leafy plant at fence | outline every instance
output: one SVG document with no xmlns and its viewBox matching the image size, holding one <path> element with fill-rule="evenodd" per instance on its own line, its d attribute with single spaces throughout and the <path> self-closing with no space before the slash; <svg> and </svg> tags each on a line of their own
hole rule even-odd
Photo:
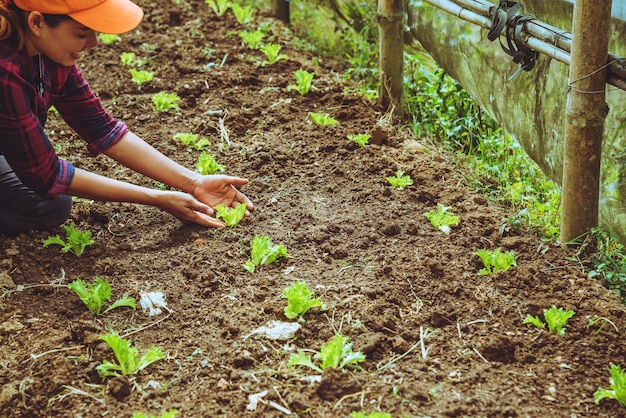
<svg viewBox="0 0 626 418">
<path fill-rule="evenodd" d="M 549 331 L 561 335 L 565 335 L 565 326 L 569 318 L 575 314 L 575 312 L 571 310 L 565 310 L 562 308 L 558 308 L 553 304 L 550 309 L 543 309 L 545 323 L 541 321 L 538 317 L 528 314 L 522 324 L 529 324 L 534 325 L 540 328 L 544 328 L 547 323 Z"/>
<path fill-rule="evenodd" d="M 216 216 L 218 219 L 222 219 L 227 226 L 232 227 L 238 225 L 245 215 L 246 210 L 247 206 L 245 203 L 239 203 L 235 208 L 231 208 L 223 204 L 219 204 L 215 206 Z"/>
<path fill-rule="evenodd" d="M 231 3 L 231 9 L 236 19 L 240 24 L 245 26 L 250 23 L 253 19 L 253 10 L 251 5 L 243 6 L 236 3 Z"/>
<path fill-rule="evenodd" d="M 138 349 L 132 345 L 131 341 L 120 337 L 117 333 L 113 332 L 108 334 L 99 336 L 100 340 L 104 341 L 110 346 L 114 353 L 118 363 L 105 360 L 95 368 L 103 380 L 111 376 L 132 375 L 142 370 L 151 364 L 164 358 L 164 355 L 160 348 L 153 346 L 149 348 L 140 358 Z"/>
<path fill-rule="evenodd" d="M 258 49 L 262 40 L 265 36 L 263 32 L 258 30 L 251 32 L 247 31 L 243 31 L 239 33 L 239 37 L 252 49 Z"/>
<path fill-rule="evenodd" d="M 358 363 L 365 361 L 366 357 L 362 352 L 352 352 L 352 343 L 348 342 L 349 336 L 343 336 L 337 333 L 328 341 L 321 346 L 320 351 L 315 354 L 313 358 L 321 361 L 318 367 L 314 362 L 310 355 L 302 350 L 296 353 L 291 353 L 288 362 L 288 367 L 299 366 L 304 366 L 320 372 L 327 368 L 340 368 L 351 367 L 356 369 L 360 369 Z"/>
<path fill-rule="evenodd" d="M 111 297 L 111 286 L 107 280 L 96 276 L 94 283 L 88 285 L 80 279 L 76 279 L 67 285 L 83 302 L 90 311 L 96 316 L 100 315 L 103 306 Z M 117 300 L 102 312 L 106 313 L 111 310 L 122 306 L 136 308 L 135 298 L 125 295 Z"/>
<path fill-rule="evenodd" d="M 609 288 L 619 294 L 623 302 L 626 303 L 626 249 L 612 233 L 602 228 L 593 228 L 591 231 L 596 247 L 596 252 L 591 261 L 593 264 L 593 269 L 589 271 L 588 277 L 593 278 L 600 278 L 607 284 Z"/>
<path fill-rule="evenodd" d="M 251 257 L 243 266 L 248 272 L 254 272 L 257 266 L 270 264 L 277 260 L 280 257 L 288 258 L 287 248 L 281 244 L 273 245 L 271 239 L 267 236 L 255 236 L 251 244 Z"/>
<path fill-rule="evenodd" d="M 160 91 L 152 97 L 152 101 L 157 111 L 164 113 L 168 112 L 172 109 L 179 109 L 178 102 L 182 99 L 175 93 L 168 93 L 164 91 Z"/>
<path fill-rule="evenodd" d="M 130 68 L 128 71 L 131 75 L 132 81 L 138 85 L 140 88 L 142 84 L 152 81 L 154 78 L 155 73 L 150 71 L 142 70 L 138 70 L 134 68 Z"/>
<path fill-rule="evenodd" d="M 399 190 L 402 190 L 411 185 L 413 185 L 413 180 L 407 174 L 406 176 L 402 170 L 398 170 L 395 176 L 386 177 L 386 179 L 391 186 Z"/>
<path fill-rule="evenodd" d="M 602 399 L 616 399 L 621 407 L 626 407 L 626 371 L 619 365 L 611 364 L 609 369 L 610 375 L 610 389 L 598 388 L 593 394 L 595 403 L 598 405 Z"/>
<path fill-rule="evenodd" d="M 323 311 L 327 307 L 318 299 L 312 297 L 313 293 L 304 282 L 296 281 L 283 290 L 283 298 L 287 298 L 287 305 L 284 309 L 284 313 L 287 318 L 302 320 L 302 316 L 310 309 L 314 307 L 320 307 Z"/>
<path fill-rule="evenodd" d="M 512 266 L 516 265 L 515 256 L 513 252 L 502 252 L 500 247 L 492 251 L 485 249 L 478 250 L 474 254 L 478 256 L 482 260 L 484 267 L 478 273 L 482 275 L 489 275 L 501 271 L 507 271 Z"/>
<path fill-rule="evenodd" d="M 225 166 L 217 162 L 214 155 L 203 151 L 198 158 L 196 165 L 197 170 L 200 174 L 205 175 L 210 174 L 214 174 L 218 172 L 225 172 Z"/>
<path fill-rule="evenodd" d="M 359 146 L 363 147 L 367 145 L 368 145 L 369 139 L 371 139 L 371 135 L 369 134 L 365 134 L 359 133 L 357 134 L 351 134 L 347 135 L 347 138 L 352 141 L 356 142 Z"/>
<path fill-rule="evenodd" d="M 391 418 L 391 414 L 386 412 L 383 412 L 375 411 L 368 414 L 365 413 L 360 411 L 354 411 L 350 413 L 349 417 L 352 418 Z"/>
<path fill-rule="evenodd" d="M 94 243 L 94 242 L 91 238 L 91 230 L 81 231 L 76 229 L 75 224 L 63 225 L 66 233 L 66 240 L 61 239 L 59 235 L 47 238 L 43 242 L 43 247 L 47 247 L 49 245 L 61 245 L 61 252 L 64 253 L 71 252 L 78 257 L 82 255 L 86 247 Z"/>
<path fill-rule="evenodd" d="M 449 207 L 447 207 L 439 203 L 437 205 L 437 210 L 432 210 L 424 214 L 425 216 L 431 223 L 435 228 L 445 233 L 446 234 L 450 234 L 450 225 L 458 225 L 459 221 L 460 221 L 459 217 L 448 211 Z"/>
<path fill-rule="evenodd" d="M 267 61 L 263 64 L 274 64 L 278 61 L 282 59 L 288 59 L 288 56 L 284 54 L 280 54 L 281 46 L 280 44 L 269 43 L 264 45 L 259 49 L 266 55 Z"/>
<path fill-rule="evenodd" d="M 211 8 L 216 15 L 220 17 L 224 15 L 226 12 L 231 6 L 231 2 L 228 0 L 205 0 L 207 5 Z"/>
<path fill-rule="evenodd" d="M 299 70 L 294 71 L 293 75 L 296 81 L 296 84 L 291 84 L 287 86 L 287 91 L 294 90 L 297 90 L 300 94 L 305 95 L 311 90 L 312 85 L 312 81 L 315 74 L 302 69 L 297 69 Z"/>
<path fill-rule="evenodd" d="M 317 125 L 324 126 L 337 124 L 338 122 L 336 119 L 325 113 L 309 112 L 308 114 L 312 121 Z"/>
<path fill-rule="evenodd" d="M 174 141 L 179 141 L 186 146 L 191 146 L 198 150 L 200 150 L 211 145 L 210 141 L 205 137 L 201 137 L 197 134 L 189 133 L 178 133 L 173 136 Z"/>
<path fill-rule="evenodd" d="M 112 44 L 116 42 L 121 41 L 122 38 L 119 35 L 115 34 L 111 34 L 99 33 L 98 36 L 99 39 L 103 44 L 108 45 Z"/>
<path fill-rule="evenodd" d="M 159 417 L 157 417 L 153 415 L 149 415 L 149 416 L 141 412 L 134 413 L 131 417 L 132 418 L 175 418 L 175 415 L 178 414 L 178 410 L 172 409 L 173 410 L 169 410 L 163 411 Z"/>
</svg>

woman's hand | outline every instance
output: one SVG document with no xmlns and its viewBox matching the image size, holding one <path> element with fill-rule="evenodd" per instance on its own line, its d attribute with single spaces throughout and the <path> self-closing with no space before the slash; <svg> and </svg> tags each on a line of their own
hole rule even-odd
<svg viewBox="0 0 626 418">
<path fill-rule="evenodd" d="M 247 179 L 237 177 L 222 175 L 207 175 L 198 177 L 192 193 L 195 198 L 213 208 L 219 204 L 223 204 L 229 207 L 233 208 L 242 203 L 247 204 L 246 217 L 250 217 L 250 211 L 254 209 L 253 205 L 249 198 L 237 189 L 239 187 L 248 183 Z"/>
<path fill-rule="evenodd" d="M 189 194 L 183 192 L 163 191 L 157 197 L 154 206 L 168 212 L 184 223 L 195 223 L 207 227 L 222 228 L 226 226 L 223 222 L 213 217 L 214 211 L 210 206 L 199 201 Z"/>
</svg>

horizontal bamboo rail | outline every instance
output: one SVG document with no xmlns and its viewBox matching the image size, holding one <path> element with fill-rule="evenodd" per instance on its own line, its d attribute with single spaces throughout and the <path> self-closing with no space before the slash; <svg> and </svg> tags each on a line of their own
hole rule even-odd
<svg viewBox="0 0 626 418">
<path fill-rule="evenodd" d="M 565 64 L 570 66 L 571 56 L 572 34 L 537 20 L 525 22 L 523 31 L 527 36 L 523 41 L 525 46 Z M 456 16 L 461 19 L 479 26 L 488 30 L 492 25 L 492 16 L 498 6 L 488 2 L 476 0 L 423 0 L 424 2 Z M 607 63 L 607 83 L 612 85 L 622 90 L 626 90 L 626 58 L 609 53 Z"/>
</svg>

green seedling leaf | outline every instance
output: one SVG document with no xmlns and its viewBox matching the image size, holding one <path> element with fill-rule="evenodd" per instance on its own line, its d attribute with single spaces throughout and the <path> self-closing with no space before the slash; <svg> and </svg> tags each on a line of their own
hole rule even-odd
<svg viewBox="0 0 626 418">
<path fill-rule="evenodd" d="M 144 355 L 140 357 L 137 347 L 133 346 L 131 341 L 122 338 L 114 332 L 106 335 L 101 335 L 99 339 L 106 342 L 112 349 L 118 362 L 116 363 L 105 360 L 95 368 L 103 380 L 110 376 L 131 375 L 136 373 L 156 361 L 163 359 L 164 355 L 159 347 L 152 346 Z"/>
<path fill-rule="evenodd" d="M 62 240 L 58 235 L 56 236 L 50 237 L 43 241 L 43 247 L 47 247 L 49 245 L 62 245 L 61 251 L 62 253 L 73 252 L 78 258 L 82 255 L 86 247 L 94 243 L 94 242 L 91 238 L 91 231 L 78 231 L 73 223 L 64 227 L 66 234 L 66 241 Z"/>
<path fill-rule="evenodd" d="M 267 59 L 266 63 L 273 64 L 282 59 L 288 59 L 288 56 L 284 54 L 280 54 L 281 45 L 279 44 L 270 43 L 263 45 L 260 49 L 265 55 Z"/>
<path fill-rule="evenodd" d="M 449 207 L 447 207 L 441 204 L 437 204 L 437 211 L 433 210 L 428 212 L 424 214 L 434 227 L 448 235 L 450 232 L 450 225 L 458 225 L 460 218 L 448 211 Z"/>
<path fill-rule="evenodd" d="M 132 418 L 175 418 L 175 416 L 180 411 L 173 409 L 168 411 L 163 411 L 160 416 L 161 417 L 157 417 L 153 415 L 149 415 L 149 416 L 141 412 L 134 413 L 131 417 Z"/>
<path fill-rule="evenodd" d="M 535 316 L 528 314 L 527 316 L 522 323 L 525 324 L 530 324 L 535 326 L 539 328 L 545 328 L 545 323 L 544 323 L 536 316 Z"/>
<path fill-rule="evenodd" d="M 67 285 L 70 290 L 74 291 L 92 313 L 97 316 L 107 312 L 118 307 L 127 307 L 136 308 L 135 299 L 126 295 L 116 301 L 105 310 L 101 311 L 103 306 L 111 298 L 111 287 L 108 280 L 96 277 L 93 284 L 87 284 L 80 279 L 77 279 Z"/>
<path fill-rule="evenodd" d="M 129 66 L 133 65 L 136 59 L 136 54 L 133 52 L 122 52 L 120 55 L 120 60 L 123 66 Z"/>
<path fill-rule="evenodd" d="M 285 245 L 273 245 L 270 238 L 266 236 L 255 236 L 251 244 L 251 257 L 244 265 L 245 269 L 250 272 L 254 272 L 256 266 L 270 264 L 280 257 L 288 258 L 288 254 Z"/>
<path fill-rule="evenodd" d="M 370 138 L 371 140 L 371 135 L 369 134 L 364 134 L 358 133 L 360 134 L 353 134 L 347 135 L 347 138 L 352 141 L 356 142 L 359 146 L 363 147 L 367 145 Z"/>
<path fill-rule="evenodd" d="M 303 366 L 308 367 L 321 373 L 323 369 L 314 364 L 310 356 L 303 351 L 300 351 L 296 353 L 291 353 L 287 363 L 288 367 L 299 366 Z"/>
<path fill-rule="evenodd" d="M 179 141 L 186 146 L 192 146 L 197 150 L 201 150 L 211 145 L 210 141 L 206 137 L 201 137 L 197 134 L 189 133 L 178 133 L 173 136 L 174 141 Z"/>
<path fill-rule="evenodd" d="M 360 411 L 356 411 L 351 413 L 349 417 L 352 418 L 391 418 L 391 414 L 389 413 L 376 411 L 369 414 Z"/>
<path fill-rule="evenodd" d="M 214 155 L 206 152 L 202 152 L 198 159 L 196 166 L 198 172 L 203 175 L 211 174 L 215 174 L 218 172 L 223 172 L 226 170 L 225 166 L 217 162 Z"/>
<path fill-rule="evenodd" d="M 173 93 L 167 93 L 163 91 L 160 91 L 152 97 L 152 101 L 155 106 L 156 110 L 160 112 L 165 113 L 172 109 L 179 109 L 178 103 L 181 99 L 177 94 Z"/>
<path fill-rule="evenodd" d="M 312 292 L 304 282 L 296 281 L 290 285 L 290 286 L 283 290 L 283 298 L 286 298 L 288 305 L 284 309 L 285 316 L 290 319 L 301 319 L 304 314 L 310 309 L 314 307 L 320 307 L 323 311 L 327 307 L 320 301 L 322 300 L 312 298 Z"/>
<path fill-rule="evenodd" d="M 246 210 L 247 206 L 245 203 L 239 203 L 235 208 L 231 208 L 223 204 L 215 205 L 216 215 L 217 219 L 222 219 L 227 226 L 232 227 L 238 225 L 245 215 Z"/>
<path fill-rule="evenodd" d="M 507 271 L 512 266 L 516 265 L 515 256 L 513 252 L 502 253 L 500 248 L 498 248 L 494 251 L 490 251 L 486 249 L 482 249 L 475 252 L 475 255 L 479 256 L 485 267 L 479 271 L 479 274 L 484 275 L 489 275 L 501 271 Z"/>
<path fill-rule="evenodd" d="M 610 389 L 598 388 L 594 393 L 594 400 L 597 405 L 604 399 L 616 399 L 621 407 L 626 407 L 626 371 L 619 365 L 611 364 L 609 369 L 610 375 Z"/>
<path fill-rule="evenodd" d="M 111 34 L 99 33 L 98 36 L 99 39 L 103 44 L 108 45 L 112 44 L 116 42 L 121 41 L 122 38 L 119 35 L 115 34 Z"/>
<path fill-rule="evenodd" d="M 316 125 L 325 126 L 330 125 L 334 125 L 338 123 L 338 121 L 329 115 L 327 114 L 318 113 L 314 112 L 309 112 L 308 114 L 311 119 Z"/>
<path fill-rule="evenodd" d="M 242 25 L 246 25 L 253 21 L 253 11 L 252 6 L 248 5 L 249 6 L 243 6 L 236 3 L 231 3 L 231 9 L 237 21 Z"/>
<path fill-rule="evenodd" d="M 246 44 L 252 49 L 258 49 L 264 37 L 264 33 L 259 30 L 253 31 L 255 32 L 243 31 L 238 34 Z"/>
<path fill-rule="evenodd" d="M 226 12 L 231 6 L 231 2 L 228 0 L 205 0 L 206 2 L 216 15 L 220 17 L 224 15 Z"/>
<path fill-rule="evenodd" d="M 154 78 L 154 72 L 147 71 L 143 70 L 138 70 L 134 68 L 131 68 L 127 71 L 131 74 L 132 80 L 135 83 L 140 87 L 144 83 L 152 81 Z"/>
<path fill-rule="evenodd" d="M 349 337 L 341 335 L 337 333 L 331 339 L 321 346 L 320 351 L 315 354 L 314 358 L 321 360 L 320 367 L 316 365 L 308 354 L 303 351 L 291 354 L 288 361 L 288 367 L 299 365 L 304 366 L 320 372 L 327 368 L 339 368 L 350 367 L 360 369 L 358 363 L 365 361 L 366 357 L 362 352 L 352 352 L 352 343 L 348 343 Z"/>
<path fill-rule="evenodd" d="M 558 308 L 553 304 L 552 307 L 548 309 L 544 309 L 543 312 L 545 320 L 545 324 L 537 317 L 529 314 L 523 322 L 523 324 L 529 324 L 534 325 L 540 328 L 545 328 L 546 323 L 548 326 L 549 332 L 557 333 L 559 335 L 564 335 L 566 331 L 564 327 L 570 317 L 576 313 L 571 310 L 565 310 L 562 308 Z"/>
<path fill-rule="evenodd" d="M 298 69 L 293 74 L 297 84 L 291 84 L 287 86 L 287 91 L 295 90 L 299 92 L 300 94 L 305 95 L 311 90 L 312 85 L 312 81 L 315 74 L 302 69 Z"/>
<path fill-rule="evenodd" d="M 413 182 L 410 176 L 404 174 L 404 172 L 399 169 L 396 173 L 395 177 L 391 176 L 385 178 L 391 186 L 399 190 L 402 190 L 411 185 L 413 185 Z"/>
</svg>

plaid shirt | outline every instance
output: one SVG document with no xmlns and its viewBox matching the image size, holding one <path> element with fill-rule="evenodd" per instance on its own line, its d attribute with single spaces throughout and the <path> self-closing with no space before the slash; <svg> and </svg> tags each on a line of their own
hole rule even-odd
<svg viewBox="0 0 626 418">
<path fill-rule="evenodd" d="M 31 58 L 24 51 L 18 52 L 7 41 L 0 41 L 0 152 L 23 183 L 37 193 L 51 197 L 56 197 L 66 191 L 72 180 L 75 170 L 72 164 L 58 157 L 44 130 L 48 110 L 53 104 L 68 125 L 87 142 L 87 147 L 92 155 L 97 155 L 117 143 L 128 130 L 125 124 L 117 121 L 109 115 L 84 79 L 77 66 L 65 67 L 55 63 L 44 56 Z"/>
</svg>

